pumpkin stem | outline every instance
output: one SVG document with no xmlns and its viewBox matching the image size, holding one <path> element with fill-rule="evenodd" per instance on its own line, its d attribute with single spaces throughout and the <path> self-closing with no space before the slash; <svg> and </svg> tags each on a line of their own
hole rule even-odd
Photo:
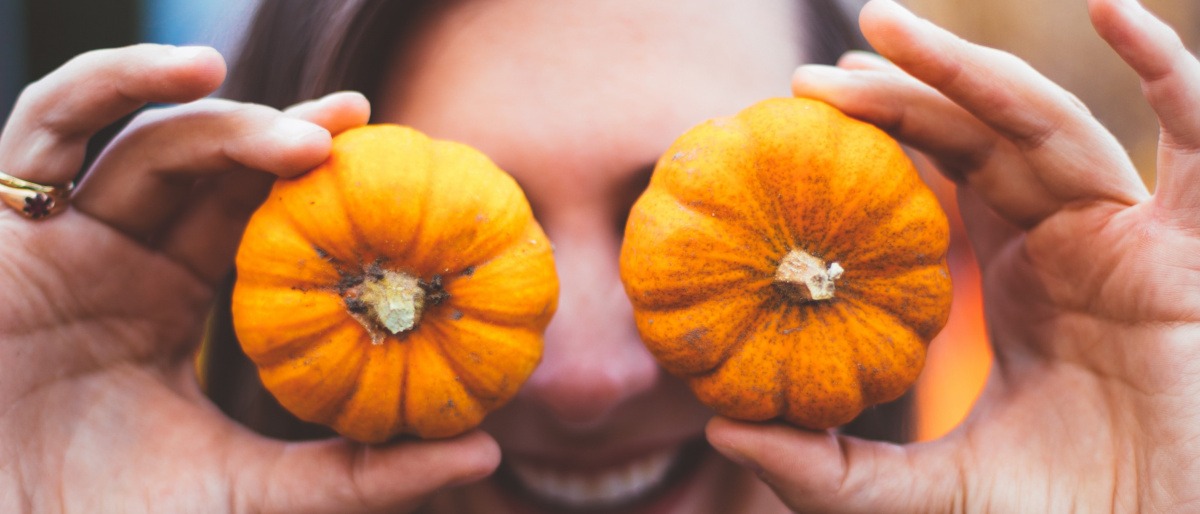
<svg viewBox="0 0 1200 514">
<path fill-rule="evenodd" d="M 781 261 L 776 271 L 775 278 L 775 284 L 790 298 L 800 303 L 833 299 L 835 295 L 835 281 L 843 275 L 844 270 L 837 262 L 827 265 L 824 261 L 801 250 L 793 249 Z"/>
<path fill-rule="evenodd" d="M 344 296 L 349 310 L 371 334 L 373 344 L 381 344 L 386 335 L 382 333 L 384 329 L 393 335 L 413 329 L 418 323 L 426 302 L 426 290 L 421 281 L 407 274 L 372 266 L 363 278 L 361 283 L 347 291 Z"/>
</svg>

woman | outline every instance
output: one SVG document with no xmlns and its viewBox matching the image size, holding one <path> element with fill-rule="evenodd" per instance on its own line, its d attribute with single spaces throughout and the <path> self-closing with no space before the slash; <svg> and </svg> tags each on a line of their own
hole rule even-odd
<svg viewBox="0 0 1200 514">
<path fill-rule="evenodd" d="M 498 503 L 531 504 L 557 508 L 621 508 L 673 502 L 681 512 L 766 512 L 773 509 L 741 499 L 774 496 L 753 491 L 762 488 L 704 444 L 703 429 L 710 415 L 679 382 L 663 375 L 638 340 L 615 266 L 625 215 L 647 181 L 653 163 L 674 137 L 708 117 L 735 111 L 761 98 L 786 95 L 790 71 L 803 62 L 832 62 L 858 40 L 842 4 L 819 2 L 766 2 L 754 7 L 727 2 L 671 3 L 649 8 L 628 1 L 604 4 L 567 3 L 554 7 L 532 2 L 450 3 L 375 1 L 350 6 L 321 1 L 299 11 L 293 2 L 265 2 L 227 92 L 236 99 L 281 106 L 346 88 L 368 92 L 375 121 L 410 124 L 435 137 L 463 141 L 483 150 L 520 181 L 553 242 L 563 288 L 560 308 L 548 332 L 545 359 L 518 399 L 488 419 L 483 429 L 498 440 L 504 459 L 499 471 L 481 485 L 435 503 L 450 512 L 494 512 Z M 224 337 L 215 339 L 210 393 L 230 414 L 263 433 L 284 438 L 328 436 L 327 431 L 295 421 L 257 384 L 255 369 L 240 354 L 226 319 L 219 320 Z M 876 426 L 898 429 L 904 420 Z M 318 28 L 304 24 L 314 19 L 324 20 Z M 723 18 L 742 20 L 736 24 L 714 22 Z M 453 67 L 469 61 L 470 71 Z"/>
<path fill-rule="evenodd" d="M 960 187 L 968 229 L 983 266 L 997 370 L 972 418 L 942 441 L 908 446 L 709 417 L 678 385 L 662 377 L 637 342 L 628 314 L 614 270 L 621 222 L 650 161 L 687 125 L 781 93 L 789 69 L 816 56 L 795 46 L 810 14 L 792 3 L 635 2 L 556 4 L 496 0 L 456 2 L 414 13 L 398 40 L 348 40 L 339 46 L 294 46 L 314 68 L 291 61 L 256 82 L 269 90 L 298 79 L 307 85 L 289 103 L 346 85 L 319 81 L 313 70 L 379 70 L 356 84 L 373 98 L 341 93 L 279 111 L 221 101 L 201 101 L 139 117 L 97 160 L 69 203 L 61 189 L 49 189 L 55 213 L 35 221 L 11 209 L 3 217 L 6 296 L 0 361 L 8 365 L 0 396 L 0 504 L 8 510 L 371 512 L 380 511 L 518 512 L 608 505 L 590 488 L 661 460 L 698 461 L 693 473 L 654 472 L 612 488 L 620 512 L 924 511 L 937 510 L 1195 510 L 1200 408 L 1196 340 L 1200 317 L 1200 239 L 1194 155 L 1199 140 L 1200 64 L 1180 48 L 1173 33 L 1131 0 L 1091 0 L 1091 14 L 1099 31 L 1141 76 L 1164 127 L 1159 190 L 1150 196 L 1113 138 L 1068 95 L 1012 57 L 962 42 L 886 0 L 875 0 L 862 11 L 863 33 L 893 64 L 861 55 L 846 56 L 838 67 L 802 66 L 792 79 L 794 93 L 824 99 L 928 154 Z M 287 443 L 254 434 L 212 408 L 196 388 L 188 358 L 214 290 L 228 272 L 240 227 L 270 181 L 263 175 L 296 176 L 324 159 L 331 134 L 366 122 L 369 107 L 375 120 L 402 122 L 477 145 L 520 180 L 557 249 L 564 293 L 541 367 L 515 403 L 487 420 L 483 430 L 452 440 L 361 447 L 335 439 Z M 208 50 L 137 47 L 83 56 L 28 89 L 0 139 L 0 170 L 35 183 L 56 184 L 73 176 L 87 135 L 143 102 L 189 102 L 218 87 L 224 63 Z M 361 16 L 394 19 L 387 10 L 342 13 L 335 5 L 310 22 L 352 27 Z M 706 439 L 722 456 L 688 449 Z M 240 98 L 264 96 L 233 88 Z"/>
</svg>

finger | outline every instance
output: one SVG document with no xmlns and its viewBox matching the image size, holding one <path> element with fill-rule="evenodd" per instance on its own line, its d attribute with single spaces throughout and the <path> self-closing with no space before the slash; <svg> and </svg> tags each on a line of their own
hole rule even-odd
<svg viewBox="0 0 1200 514">
<path fill-rule="evenodd" d="M 1004 217 L 1025 226 L 1035 224 L 1043 213 L 1056 204 L 1056 200 L 1042 185 L 1035 170 L 1031 169 L 1022 152 L 972 115 L 931 88 L 885 63 L 872 62 L 882 60 L 858 57 L 849 63 L 844 58 L 839 67 L 805 66 L 798 69 L 793 78 L 793 92 L 798 96 L 814 98 L 830 103 L 850 116 L 877 125 L 903 143 L 925 154 L 943 174 L 960 185 L 965 184 L 978 193 L 979 197 Z M 842 69 L 847 63 L 852 69 Z"/>
<path fill-rule="evenodd" d="M 224 61 L 214 49 L 201 47 L 178 47 L 144 44 L 124 48 L 93 51 L 80 55 L 26 88 L 16 102 L 0 139 L 0 169 L 34 182 L 56 184 L 72 181 L 82 165 L 88 139 L 98 131 L 149 102 L 186 102 L 205 96 L 217 88 L 224 79 L 226 70 Z"/>
<path fill-rule="evenodd" d="M 874 0 L 862 10 L 860 22 L 867 38 L 882 55 L 916 78 L 932 87 L 988 126 L 1022 153 L 1033 173 L 1029 176 L 1052 201 L 1032 203 L 1019 219 L 1012 220 L 1023 226 L 1034 224 L 1069 203 L 1080 201 L 1109 201 L 1131 205 L 1148 197 L 1148 192 L 1122 148 L 1077 99 L 1010 54 L 968 43 L 924 20 L 920 19 L 891 0 Z M 999 167 L 983 167 L 984 171 L 1003 172 Z M 1003 206 L 994 206 L 999 213 L 1008 210 Z M 987 182 L 997 183 L 1006 177 L 998 177 Z"/>
<path fill-rule="evenodd" d="M 942 511 L 954 503 L 961 486 L 955 462 L 909 447 L 870 441 L 824 432 L 811 432 L 776 424 L 768 425 L 742 423 L 719 417 L 708 423 L 707 432 L 710 443 L 722 454 L 756 472 L 790 508 L 798 512 L 890 513 L 917 513 Z"/>
<path fill-rule="evenodd" d="M 831 104 L 849 115 L 880 127 L 908 146 L 920 151 L 947 177 L 959 184 L 968 184 L 972 187 L 958 187 L 959 209 L 968 228 L 967 234 L 981 264 L 985 266 L 994 254 L 1016 235 L 1011 224 L 1003 219 L 1026 219 L 1028 213 L 1041 211 L 1043 205 L 1053 201 L 1036 180 L 1020 152 L 983 123 L 930 87 L 905 74 L 889 62 L 871 54 L 855 52 L 844 56 L 835 67 L 811 65 L 798 68 L 793 78 L 793 93 L 798 96 L 818 99 Z M 998 219 L 991 205 L 1004 207 L 1003 215 Z M 982 170 L 993 166 L 997 171 Z"/>
<path fill-rule="evenodd" d="M 441 488 L 479 480 L 492 473 L 499 464 L 500 454 L 498 446 L 490 436 L 478 431 L 452 439 L 424 441 L 406 441 L 379 446 L 361 445 L 342 440 L 284 444 L 275 442 L 265 443 L 259 451 L 245 453 L 237 463 L 238 469 L 234 486 L 245 510 L 253 512 L 280 513 L 334 513 L 409 512 L 431 493 Z"/>
<path fill-rule="evenodd" d="M 287 116 L 269 107 L 218 100 L 205 100 L 181 106 L 151 111 L 140 116 L 105 149 L 78 189 L 74 202 L 76 208 L 141 241 L 150 241 L 182 207 L 197 179 L 248 169 L 284 176 L 297 175 L 324 161 L 331 144 L 330 134 L 323 127 Z"/>
<path fill-rule="evenodd" d="M 229 173 L 201 186 L 205 191 L 193 191 L 193 196 L 182 214 L 173 220 L 170 227 L 158 237 L 160 251 L 192 269 L 197 275 L 214 284 L 228 273 L 242 233 L 249 217 L 262 201 L 270 187 L 273 178 L 264 174 L 235 172 Z M 369 103 L 362 95 L 355 93 L 338 93 L 288 109 L 285 114 L 323 127 L 333 135 L 367 123 L 369 116 Z"/>
<path fill-rule="evenodd" d="M 858 50 L 851 50 L 842 55 L 838 60 L 837 65 L 838 68 L 850 70 L 873 70 L 880 71 L 901 72 L 900 68 L 875 53 Z"/>
<path fill-rule="evenodd" d="M 876 125 L 906 144 L 927 154 L 948 178 L 958 183 L 985 178 L 973 173 L 984 165 L 996 149 L 999 139 L 996 133 L 977 119 L 930 87 L 888 66 L 869 67 L 866 58 L 852 59 L 850 64 L 856 67 L 853 71 L 838 67 L 811 65 L 798 68 L 793 76 L 793 94 L 818 99 L 833 105 L 850 116 Z"/>
<path fill-rule="evenodd" d="M 370 103 L 360 92 L 345 91 L 333 93 L 321 98 L 300 103 L 286 109 L 284 113 L 289 116 L 308 121 L 326 128 L 331 134 L 335 136 L 346 130 L 364 125 L 368 122 L 370 115 Z"/>
<path fill-rule="evenodd" d="M 1089 5 L 1093 23 L 1101 36 L 1141 78 L 1145 96 L 1157 115 L 1161 127 L 1157 201 L 1168 208 L 1187 207 L 1200 207 L 1200 62 L 1188 51 L 1175 31 L 1134 0 L 1090 0 Z"/>
</svg>

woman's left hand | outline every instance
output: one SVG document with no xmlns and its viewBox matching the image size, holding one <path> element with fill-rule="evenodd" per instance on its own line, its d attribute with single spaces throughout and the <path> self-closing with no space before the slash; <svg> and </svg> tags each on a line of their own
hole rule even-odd
<svg viewBox="0 0 1200 514">
<path fill-rule="evenodd" d="M 860 55 L 847 56 L 838 67 L 803 67 L 795 75 L 794 93 L 828 101 L 851 115 L 877 125 L 926 155 L 959 186 L 960 204 L 969 237 L 980 260 L 987 322 L 995 360 L 986 390 L 965 422 L 944 438 L 928 443 L 896 445 L 777 425 L 755 425 L 716 418 L 709 426 L 709 440 L 723 453 L 757 471 L 790 507 L 804 512 L 1019 512 L 1200 511 L 1200 65 L 1170 29 L 1133 0 L 1089 0 L 1090 13 L 1097 31 L 1142 78 L 1146 98 L 1157 113 L 1162 127 L 1156 193 L 1149 194 L 1119 143 L 1076 99 L 1012 55 L 967 43 L 887 0 L 875 0 L 862 11 L 864 35 L 889 62 Z"/>
</svg>

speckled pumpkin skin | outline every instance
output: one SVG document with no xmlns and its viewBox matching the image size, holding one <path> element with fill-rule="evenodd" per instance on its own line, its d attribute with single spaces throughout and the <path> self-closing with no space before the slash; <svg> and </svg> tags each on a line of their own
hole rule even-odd
<svg viewBox="0 0 1200 514">
<path fill-rule="evenodd" d="M 486 414 L 511 399 L 542 357 L 542 334 L 557 305 L 558 283 L 550 245 L 516 182 L 478 151 L 455 142 L 433 140 L 410 128 L 392 125 L 374 125 L 346 131 L 335 138 L 328 162 L 295 180 L 279 180 L 250 221 L 237 255 L 237 279 L 232 298 L 233 323 L 243 349 L 257 367 L 264 385 L 284 407 L 302 419 L 327 425 L 346 437 L 365 442 L 381 442 L 401 433 L 431 438 L 454 436 L 478 425 Z M 384 270 L 401 271 L 436 287 L 414 329 L 381 339 L 353 315 L 352 285 Z"/>
<path fill-rule="evenodd" d="M 826 104 L 806 99 L 780 98 L 763 101 L 730 118 L 711 120 L 682 135 L 658 162 L 650 184 L 631 211 L 621 254 L 621 273 L 643 341 L 666 371 L 685 379 L 698 398 L 721 415 L 744 420 L 782 419 L 805 428 L 822 429 L 847 423 L 868 406 L 895 399 L 912 385 L 924 364 L 927 344 L 947 322 L 951 300 L 951 284 L 946 262 L 950 230 L 944 212 L 897 143 L 876 127 L 850 118 Z M 793 299 L 773 280 L 782 258 L 795 248 L 845 268 L 831 300 L 801 302 Z"/>
</svg>

